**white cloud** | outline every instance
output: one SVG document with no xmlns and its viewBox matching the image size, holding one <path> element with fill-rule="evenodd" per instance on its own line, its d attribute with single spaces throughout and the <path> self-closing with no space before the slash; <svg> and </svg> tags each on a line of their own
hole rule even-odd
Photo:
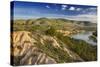
<svg viewBox="0 0 100 67">
<path fill-rule="evenodd" d="M 69 10 L 75 10 L 75 7 L 70 7 Z"/>
<path fill-rule="evenodd" d="M 86 13 L 86 10 L 82 10 L 82 13 Z"/>
<path fill-rule="evenodd" d="M 62 8 L 62 10 L 66 10 L 66 8 Z"/>
<path fill-rule="evenodd" d="M 91 15 L 96 15 L 97 13 L 92 11 L 87 14 Z"/>
<path fill-rule="evenodd" d="M 47 5 L 46 8 L 50 8 L 51 7 Z"/>
<path fill-rule="evenodd" d="M 95 8 L 91 7 L 91 8 L 88 9 L 90 10 L 97 10 L 97 8 Z"/>
<path fill-rule="evenodd" d="M 81 13 L 86 14 L 93 15 L 97 15 L 97 8 L 88 8 L 81 11 L 83 12 Z"/>
<path fill-rule="evenodd" d="M 95 15 L 83 14 L 81 15 L 73 16 L 69 16 L 67 19 L 75 20 L 80 21 L 89 21 L 95 23 L 97 22 L 97 16 Z"/>
<path fill-rule="evenodd" d="M 76 8 L 76 11 L 78 11 L 82 10 L 82 8 Z"/>
<path fill-rule="evenodd" d="M 94 23 L 98 22 L 97 21 L 97 10 L 96 12 L 97 8 L 88 8 L 85 10 L 84 8 L 84 10 L 81 8 L 75 8 L 77 9 L 73 8 L 73 10 L 82 10 L 83 13 L 75 16 L 70 16 L 69 19 L 82 21 L 90 21 Z M 70 7 L 70 9 L 71 9 L 71 8 Z"/>
<path fill-rule="evenodd" d="M 65 9 L 69 6 L 65 5 L 61 5 L 62 9 L 61 7 L 62 10 L 67 10 Z"/>
<path fill-rule="evenodd" d="M 62 5 L 62 7 L 67 7 L 67 5 Z"/>
</svg>

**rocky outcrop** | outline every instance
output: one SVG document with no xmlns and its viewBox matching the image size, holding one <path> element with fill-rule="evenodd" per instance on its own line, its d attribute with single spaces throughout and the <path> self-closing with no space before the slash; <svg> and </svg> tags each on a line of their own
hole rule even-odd
<svg viewBox="0 0 100 67">
<path fill-rule="evenodd" d="M 64 43 L 63 43 L 55 37 L 53 37 L 45 35 L 40 34 L 35 32 L 35 34 L 33 31 L 33 33 L 26 31 L 16 31 L 18 32 L 14 32 L 12 33 L 12 37 L 11 52 L 11 56 L 13 56 L 14 64 L 15 65 L 26 65 L 30 64 L 28 65 L 33 64 L 53 64 L 58 63 L 56 59 L 51 55 L 47 53 L 45 53 L 47 52 L 43 50 L 45 49 L 40 46 L 45 46 L 49 44 L 51 44 L 51 46 L 54 46 L 51 48 L 58 48 L 62 50 L 67 53 L 70 58 L 74 61 L 78 60 L 79 61 L 83 61 L 79 56 L 70 50 L 66 47 L 64 45 Z M 61 44 L 63 44 L 62 48 L 61 45 Z M 48 44 L 44 43 L 47 42 Z M 39 48 L 40 47 L 42 48 Z"/>
<path fill-rule="evenodd" d="M 15 57 L 12 59 L 16 60 L 14 62 L 16 66 L 17 63 L 18 65 L 33 64 L 43 64 L 56 63 L 56 61 L 52 58 L 47 55 L 41 51 L 39 50 L 41 49 L 37 48 L 35 43 L 37 43 L 37 42 L 34 38 L 30 37 L 31 33 L 29 32 L 23 31 L 19 31 L 17 32 L 13 32 L 12 37 L 12 50 L 14 50 L 10 52 L 13 53 L 11 55 Z M 17 58 L 18 62 L 16 61 Z M 36 37 L 35 34 L 34 36 Z M 19 58 L 20 57 L 22 58 Z"/>
</svg>

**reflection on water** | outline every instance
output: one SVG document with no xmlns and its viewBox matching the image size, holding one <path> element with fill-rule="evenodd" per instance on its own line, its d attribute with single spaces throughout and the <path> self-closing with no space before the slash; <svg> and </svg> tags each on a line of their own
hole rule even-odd
<svg viewBox="0 0 100 67">
<path fill-rule="evenodd" d="M 90 44 L 95 45 L 97 45 L 97 42 L 95 42 L 90 38 L 88 37 L 92 35 L 92 32 L 85 32 L 83 33 L 79 33 L 71 36 L 73 37 L 71 38 L 83 40 Z"/>
</svg>

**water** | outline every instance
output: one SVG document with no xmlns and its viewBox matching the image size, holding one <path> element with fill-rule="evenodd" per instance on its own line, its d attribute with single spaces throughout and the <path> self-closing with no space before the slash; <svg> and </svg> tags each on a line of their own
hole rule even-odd
<svg viewBox="0 0 100 67">
<path fill-rule="evenodd" d="M 79 33 L 71 36 L 73 37 L 71 38 L 83 40 L 90 44 L 95 45 L 97 45 L 97 42 L 95 42 L 90 38 L 88 37 L 92 35 L 92 32 L 85 32 L 83 33 Z"/>
</svg>

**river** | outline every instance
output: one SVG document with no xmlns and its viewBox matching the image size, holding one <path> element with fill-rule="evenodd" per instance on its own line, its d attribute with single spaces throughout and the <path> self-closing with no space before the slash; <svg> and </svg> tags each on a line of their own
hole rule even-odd
<svg viewBox="0 0 100 67">
<path fill-rule="evenodd" d="M 97 45 L 97 42 L 95 42 L 90 38 L 88 37 L 92 35 L 92 32 L 90 31 L 88 32 L 84 32 L 72 35 L 71 37 L 75 39 L 78 39 L 83 40 L 90 44 L 95 45 Z"/>
</svg>

